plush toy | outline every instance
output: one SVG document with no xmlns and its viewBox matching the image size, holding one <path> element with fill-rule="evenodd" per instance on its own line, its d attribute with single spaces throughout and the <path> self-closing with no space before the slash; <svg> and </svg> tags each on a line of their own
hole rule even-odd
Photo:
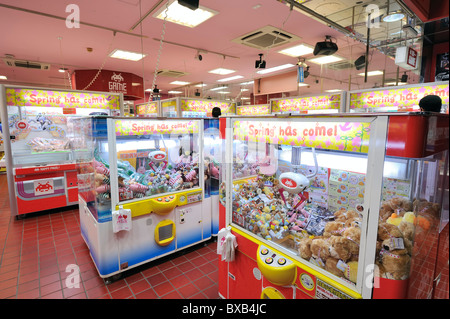
<svg viewBox="0 0 450 319">
<path fill-rule="evenodd" d="M 341 221 L 331 221 L 327 223 L 326 223 L 323 234 L 324 237 L 330 237 L 334 235 L 341 235 L 344 230 L 345 230 L 344 225 L 345 224 Z"/>
<path fill-rule="evenodd" d="M 398 227 L 391 224 L 385 223 L 379 223 L 378 230 L 378 239 L 379 241 L 383 241 L 390 238 L 403 238 L 403 234 L 401 232 L 398 228 Z"/>
<path fill-rule="evenodd" d="M 312 257 L 311 244 L 313 240 L 314 239 L 308 238 L 310 237 L 305 237 L 300 240 L 298 249 L 300 257 L 306 260 L 308 260 Z"/>
<path fill-rule="evenodd" d="M 337 259 L 333 257 L 329 257 L 326 261 L 325 265 L 325 269 L 329 272 L 339 277 L 344 277 L 344 272 L 340 269 L 338 267 L 339 259 Z"/>
<path fill-rule="evenodd" d="M 341 260 L 345 262 L 345 261 L 349 260 L 352 255 L 352 249 L 353 243 L 349 240 L 342 236 L 332 236 L 329 238 L 330 248 L 330 256 Z"/>
<path fill-rule="evenodd" d="M 325 262 L 326 260 L 330 255 L 330 245 L 327 240 L 320 238 L 312 240 L 310 248 L 311 249 L 312 257 L 319 259 Z"/>
<path fill-rule="evenodd" d="M 359 252 L 359 248 L 361 233 L 361 231 L 359 227 L 350 227 L 345 229 L 342 235 L 342 236 L 350 241 L 350 243 L 348 243 L 350 250 L 351 254 L 357 258 L 358 258 Z"/>
<path fill-rule="evenodd" d="M 382 249 L 380 253 L 381 263 L 385 272 L 384 276 L 387 278 L 391 278 L 397 280 L 403 280 L 408 278 L 409 276 L 411 258 L 408 254 L 406 249 L 397 249 L 391 251 L 383 250 Z"/>
<path fill-rule="evenodd" d="M 360 217 L 359 213 L 356 210 L 352 209 L 347 210 L 343 209 L 340 209 L 334 213 L 335 221 L 345 222 L 351 219 L 359 219 Z"/>
<path fill-rule="evenodd" d="M 403 219 L 398 226 L 398 228 L 401 232 L 404 238 L 409 240 L 411 241 L 413 240 L 415 231 L 415 227 L 413 223 L 409 222 L 408 222 Z"/>
<path fill-rule="evenodd" d="M 412 211 L 413 207 L 412 203 L 408 198 L 404 197 L 395 197 L 391 199 L 383 202 L 382 202 L 379 213 L 380 219 L 382 222 L 387 221 L 387 219 L 394 213 L 398 214 L 397 215 L 397 216 L 401 216 L 406 212 Z"/>
</svg>

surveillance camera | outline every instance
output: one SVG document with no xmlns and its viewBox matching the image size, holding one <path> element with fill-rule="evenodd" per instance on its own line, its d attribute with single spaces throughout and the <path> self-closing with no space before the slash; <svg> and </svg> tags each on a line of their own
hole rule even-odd
<svg viewBox="0 0 450 319">
<path fill-rule="evenodd" d="M 202 61 L 202 55 L 199 54 L 198 56 L 198 60 L 201 61 Z"/>
</svg>

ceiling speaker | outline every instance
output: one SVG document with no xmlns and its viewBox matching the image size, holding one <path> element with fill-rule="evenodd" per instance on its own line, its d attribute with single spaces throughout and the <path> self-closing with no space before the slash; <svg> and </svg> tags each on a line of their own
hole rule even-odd
<svg viewBox="0 0 450 319">
<path fill-rule="evenodd" d="M 198 9 L 199 5 L 199 0 L 178 0 L 178 2 L 179 4 L 188 8 L 192 10 L 194 10 Z"/>
<path fill-rule="evenodd" d="M 360 56 L 357 60 L 355 60 L 354 64 L 357 70 L 359 70 L 365 67 L 366 63 L 365 55 Z"/>
</svg>

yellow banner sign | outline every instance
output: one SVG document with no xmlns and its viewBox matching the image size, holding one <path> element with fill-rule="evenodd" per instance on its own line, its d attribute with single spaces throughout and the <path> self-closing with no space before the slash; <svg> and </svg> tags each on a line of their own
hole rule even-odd
<svg viewBox="0 0 450 319">
<path fill-rule="evenodd" d="M 341 99 L 341 94 L 335 94 L 333 95 L 314 96 L 308 97 L 295 97 L 283 99 L 272 100 L 271 102 L 272 112 L 298 112 L 310 110 L 335 109 L 340 109 Z"/>
<path fill-rule="evenodd" d="M 184 120 L 176 121 L 156 121 L 124 120 L 115 120 L 116 136 L 134 136 L 141 135 L 164 134 L 181 134 L 198 133 L 199 129 L 198 122 L 190 120 L 182 121 Z"/>
<path fill-rule="evenodd" d="M 290 121 L 284 122 L 262 121 L 235 121 L 233 126 L 234 132 L 234 138 L 238 140 L 247 140 L 252 142 L 263 143 L 281 144 L 286 145 L 318 148 L 323 149 L 367 153 L 368 151 L 370 135 L 370 123 L 362 122 L 296 122 Z"/>
</svg>

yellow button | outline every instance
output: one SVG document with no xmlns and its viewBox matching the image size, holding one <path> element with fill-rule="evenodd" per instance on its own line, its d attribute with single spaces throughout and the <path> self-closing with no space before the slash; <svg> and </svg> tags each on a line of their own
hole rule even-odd
<svg viewBox="0 0 450 319">
<path fill-rule="evenodd" d="M 265 259 L 265 261 L 267 264 L 271 264 L 273 262 L 273 258 L 269 257 Z"/>
<path fill-rule="evenodd" d="M 284 265 L 286 262 L 287 261 L 283 258 L 279 258 L 278 260 L 278 264 L 280 265 Z"/>
<path fill-rule="evenodd" d="M 268 254 L 268 249 L 262 249 L 261 252 L 262 255 L 264 255 Z"/>
</svg>

